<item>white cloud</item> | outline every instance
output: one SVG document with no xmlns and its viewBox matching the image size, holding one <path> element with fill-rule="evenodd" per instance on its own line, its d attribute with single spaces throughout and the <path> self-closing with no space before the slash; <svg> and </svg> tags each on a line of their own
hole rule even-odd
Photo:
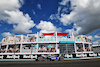
<svg viewBox="0 0 100 67">
<path fill-rule="evenodd" d="M 36 25 L 37 29 L 41 29 L 40 33 L 41 32 L 50 32 L 61 31 L 63 29 L 59 28 L 58 28 L 51 23 L 52 22 L 46 21 L 42 21 L 42 19 L 38 25 Z"/>
<path fill-rule="evenodd" d="M 51 14 L 49 18 L 49 19 L 54 20 L 55 19 L 59 19 L 57 18 L 57 14 L 55 15 L 56 14 Z"/>
<path fill-rule="evenodd" d="M 67 2 L 71 0 L 62 0 L 62 1 L 58 3 L 61 5 L 66 5 Z"/>
<path fill-rule="evenodd" d="M 34 10 L 32 10 L 33 15 L 35 15 L 36 14 Z"/>
<path fill-rule="evenodd" d="M 9 3 L 8 0 L 2 0 L 4 1 L 0 0 L 0 20 L 6 21 L 8 24 L 12 24 L 14 29 L 13 28 L 13 32 L 20 34 L 32 33 L 31 32 L 33 31 L 29 29 L 33 28 L 35 25 L 33 19 L 32 21 L 28 14 L 23 14 L 23 12 L 18 9 L 22 6 L 22 4 L 25 2 L 22 0 L 9 0 Z"/>
<path fill-rule="evenodd" d="M 75 24 L 74 25 L 72 29 L 66 29 L 65 32 L 69 32 L 70 35 L 72 33 L 72 31 L 75 36 L 79 34 L 79 32 L 81 29 L 81 27 L 80 27 Z M 78 30 L 73 30 L 76 29 Z"/>
<path fill-rule="evenodd" d="M 100 42 L 96 41 L 92 43 L 95 44 L 96 44 L 96 45 Z"/>
<path fill-rule="evenodd" d="M 94 40 L 93 44 L 100 44 L 100 39 L 99 39 L 95 41 Z"/>
<path fill-rule="evenodd" d="M 24 0 L 19 0 L 21 4 L 24 4 L 25 3 Z"/>
<path fill-rule="evenodd" d="M 15 34 L 13 34 L 9 32 L 5 32 L 1 34 L 3 37 L 13 36 Z"/>
<path fill-rule="evenodd" d="M 54 20 L 55 20 L 59 19 L 60 11 L 61 11 L 61 7 L 58 7 L 57 14 L 51 14 L 49 18 L 49 19 Z"/>
<path fill-rule="evenodd" d="M 78 30 L 75 31 L 78 31 L 78 34 L 88 34 L 94 31 L 95 30 L 100 29 L 100 14 L 99 16 L 100 12 L 100 8 L 99 10 L 100 4 L 100 0 L 71 0 L 71 5 L 72 7 L 70 7 L 74 10 L 69 14 L 61 14 L 61 16 L 60 21 L 65 25 L 67 25 L 71 23 L 75 23 L 77 27 L 81 27 L 80 28 L 79 32 Z M 76 7 L 74 7 L 72 6 L 76 5 Z"/>
<path fill-rule="evenodd" d="M 88 36 L 89 39 L 94 40 L 94 37 L 90 35 L 91 36 Z"/>
<path fill-rule="evenodd" d="M 19 11 L 4 11 L 11 17 L 6 18 L 8 19 L 8 23 L 11 24 L 13 24 L 13 29 L 14 27 L 13 32 L 21 34 L 31 33 L 33 31 L 29 30 L 35 26 L 35 25 L 33 21 L 31 19 L 28 14 L 25 14 L 24 16 L 23 12 Z M 20 18 L 21 18 L 21 19 L 20 20 Z"/>
<path fill-rule="evenodd" d="M 8 0 L 0 0 L 0 18 L 1 20 L 5 20 L 7 15 L 8 18 L 10 16 L 6 14 L 5 11 L 6 10 L 12 11 L 17 10 L 21 7 L 21 2 L 20 4 L 19 0 L 9 0 L 9 3 Z"/>
<path fill-rule="evenodd" d="M 37 8 L 40 9 L 41 9 L 41 5 L 39 4 L 37 4 Z"/>
<path fill-rule="evenodd" d="M 89 35 L 88 38 L 92 40 L 93 44 L 99 44 L 100 42 L 100 38 L 99 40 L 100 36 L 98 35 Z"/>
<path fill-rule="evenodd" d="M 52 30 L 56 30 L 56 27 L 50 22 L 44 21 L 40 21 L 40 22 L 36 27 L 39 29 L 47 30 L 51 31 Z"/>
<path fill-rule="evenodd" d="M 100 0 L 62 0 L 59 4 L 62 9 L 58 12 L 60 12 L 58 16 L 55 16 L 58 14 L 53 14 L 50 16 L 51 20 L 55 19 L 55 18 L 59 20 L 63 23 L 64 26 L 71 25 L 69 24 L 74 23 L 73 30 L 75 27 L 76 31 L 74 31 L 78 34 L 76 35 L 83 34 L 88 34 L 96 30 L 100 29 L 100 14 L 99 16 L 100 12 L 100 8 L 99 10 L 100 4 Z M 73 10 L 69 13 L 71 14 L 65 14 L 67 13 L 63 12 L 66 8 L 67 9 L 67 8 Z M 71 8 L 65 7 L 65 5 L 69 4 L 66 2 L 70 1 L 71 5 Z M 65 8 L 63 8 L 64 6 Z"/>
<path fill-rule="evenodd" d="M 76 12 L 72 12 L 69 14 L 61 14 L 61 18 L 59 19 L 65 26 L 70 24 L 75 21 L 77 20 L 75 18 Z M 73 18 L 73 19 L 72 20 L 72 18 Z"/>
<path fill-rule="evenodd" d="M 93 37 L 98 38 L 100 38 L 100 36 L 96 35 Z"/>
</svg>

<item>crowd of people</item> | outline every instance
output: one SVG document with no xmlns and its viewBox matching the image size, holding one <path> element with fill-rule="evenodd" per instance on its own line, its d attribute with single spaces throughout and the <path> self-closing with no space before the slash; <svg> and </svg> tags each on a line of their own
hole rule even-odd
<svg viewBox="0 0 100 67">
<path fill-rule="evenodd" d="M 16 52 L 14 53 L 20 52 L 20 49 L 18 48 L 9 47 L 7 52 L 9 53 L 13 53 Z"/>
<path fill-rule="evenodd" d="M 83 52 L 84 51 L 82 46 L 77 46 L 76 48 L 78 52 Z M 87 45 L 87 48 L 85 45 L 85 51 L 90 51 L 90 49 Z"/>
<path fill-rule="evenodd" d="M 41 46 L 40 48 L 39 46 L 38 52 L 56 52 L 56 51 L 55 47 L 51 47 Z"/>
</svg>

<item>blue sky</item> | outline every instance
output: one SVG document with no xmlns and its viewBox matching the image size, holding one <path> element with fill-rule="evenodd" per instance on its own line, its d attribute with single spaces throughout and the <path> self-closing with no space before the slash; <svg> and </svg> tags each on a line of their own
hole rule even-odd
<svg viewBox="0 0 100 67">
<path fill-rule="evenodd" d="M 24 35 L 32 33 L 41 32 L 39 33 L 46 32 L 56 32 L 54 31 L 63 32 L 69 32 L 69 33 L 73 31 L 74 33 L 74 35 L 86 35 L 95 43 L 100 43 L 100 11 L 99 6 L 100 8 L 100 4 L 99 0 L 94 1 L 94 0 L 61 0 L 10 0 L 10 2 L 6 1 L 8 0 L 2 0 L 4 1 L 0 1 L 0 9 L 1 7 L 0 14 L 0 35 L 0 41 L 4 37 L 16 35 L 22 34 Z"/>
</svg>

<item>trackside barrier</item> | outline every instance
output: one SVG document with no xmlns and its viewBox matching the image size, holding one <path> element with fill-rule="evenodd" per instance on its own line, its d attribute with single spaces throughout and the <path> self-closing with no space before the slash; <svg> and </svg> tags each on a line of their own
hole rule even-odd
<svg viewBox="0 0 100 67">
<path fill-rule="evenodd" d="M 83 57 L 83 55 L 81 54 L 76 54 L 76 57 Z"/>
<path fill-rule="evenodd" d="M 76 58 L 89 57 L 93 57 L 100 56 L 100 53 L 96 54 L 98 53 L 91 53 L 87 54 L 83 53 L 84 54 L 65 54 L 65 58 Z"/>
<path fill-rule="evenodd" d="M 87 54 L 65 54 L 65 58 L 76 58 L 87 57 Z"/>
<path fill-rule="evenodd" d="M 76 54 L 76 57 L 80 57 L 79 58 L 83 57 L 87 57 L 87 54 Z"/>
<path fill-rule="evenodd" d="M 3 55 L 2 56 L 1 54 L 0 59 L 3 59 Z"/>
<path fill-rule="evenodd" d="M 65 54 L 65 57 L 69 58 L 73 58 L 72 54 Z"/>
<path fill-rule="evenodd" d="M 90 53 L 89 56 L 92 57 L 94 56 L 93 53 Z"/>
<path fill-rule="evenodd" d="M 19 55 L 7 55 L 6 59 L 7 58 L 14 58 L 15 60 L 15 58 L 19 59 Z"/>
<path fill-rule="evenodd" d="M 84 53 L 80 54 L 79 53 L 75 54 L 59 54 L 59 57 L 64 56 L 66 58 L 78 58 L 91 57 L 95 57 L 100 56 L 100 53 Z M 18 58 L 23 59 L 37 59 L 38 56 L 36 55 L 29 55 L 26 54 L 22 55 L 0 55 L 0 59 L 20 59 Z M 47 55 L 43 55 L 41 56 L 45 56 Z"/>
<path fill-rule="evenodd" d="M 26 58 L 37 59 L 37 55 L 0 55 L 0 59 L 21 59 Z"/>
<path fill-rule="evenodd" d="M 89 56 L 92 57 L 97 56 L 97 53 L 90 53 Z"/>
<path fill-rule="evenodd" d="M 29 55 L 23 55 L 23 58 L 31 58 L 31 56 Z"/>
<path fill-rule="evenodd" d="M 100 53 L 98 53 L 98 56 L 100 56 Z"/>
<path fill-rule="evenodd" d="M 97 56 L 97 53 L 94 53 L 94 56 Z"/>
<path fill-rule="evenodd" d="M 7 55 L 6 59 L 7 58 L 14 58 L 14 56 L 12 55 Z"/>
<path fill-rule="evenodd" d="M 15 58 L 19 59 L 19 55 L 14 55 L 14 59 Z"/>
<path fill-rule="evenodd" d="M 31 60 L 33 58 L 37 59 L 37 55 L 33 56 L 32 54 L 31 56 Z"/>
<path fill-rule="evenodd" d="M 34 55 L 23 55 L 23 58 L 31 58 L 32 59 L 33 58 L 37 58 L 37 55 L 33 56 Z"/>
<path fill-rule="evenodd" d="M 87 57 L 87 54 L 82 54 L 83 57 Z"/>
</svg>

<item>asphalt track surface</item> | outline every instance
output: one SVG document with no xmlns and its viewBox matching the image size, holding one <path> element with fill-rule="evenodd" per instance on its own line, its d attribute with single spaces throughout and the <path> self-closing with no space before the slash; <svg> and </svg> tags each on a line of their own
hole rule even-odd
<svg viewBox="0 0 100 67">
<path fill-rule="evenodd" d="M 38 61 L 24 62 L 0 62 L 0 67 L 100 67 L 100 59 L 92 59 L 90 60 L 78 60 L 64 61 Z"/>
</svg>

